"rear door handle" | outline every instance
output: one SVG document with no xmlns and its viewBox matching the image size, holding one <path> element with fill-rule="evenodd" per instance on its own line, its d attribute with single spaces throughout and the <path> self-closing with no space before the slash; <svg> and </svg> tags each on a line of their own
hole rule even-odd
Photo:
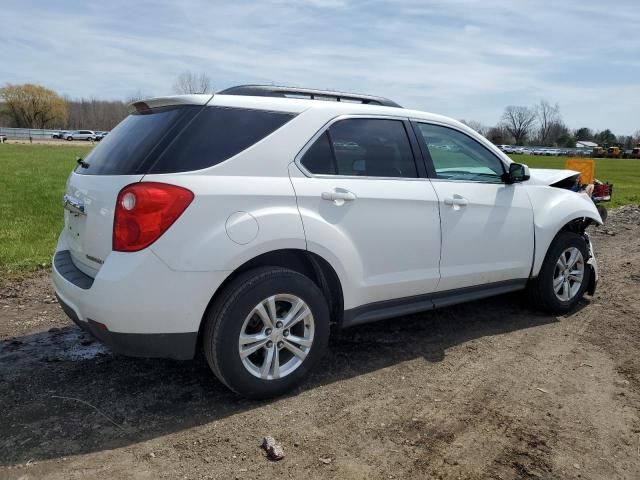
<svg viewBox="0 0 640 480">
<path fill-rule="evenodd" d="M 337 203 L 337 201 L 353 201 L 357 198 L 354 193 L 347 190 L 340 189 L 336 189 L 330 192 L 322 192 L 320 197 L 324 200 L 333 201 Z"/>
<path fill-rule="evenodd" d="M 455 194 L 452 198 L 445 198 L 444 201 L 445 205 L 454 206 L 467 206 L 469 201 L 465 198 L 459 195 Z"/>
</svg>

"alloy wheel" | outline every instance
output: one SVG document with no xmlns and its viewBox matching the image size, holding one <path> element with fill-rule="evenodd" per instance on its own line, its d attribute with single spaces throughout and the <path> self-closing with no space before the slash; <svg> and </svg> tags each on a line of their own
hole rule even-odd
<svg viewBox="0 0 640 480">
<path fill-rule="evenodd" d="M 562 252 L 555 266 L 553 280 L 553 289 L 558 299 L 562 301 L 569 301 L 577 295 L 582 285 L 585 269 L 585 262 L 581 251 L 575 247 L 571 247 Z"/>
<path fill-rule="evenodd" d="M 265 380 L 274 380 L 287 376 L 301 366 L 312 347 L 314 335 L 314 319 L 310 308 L 301 298 L 290 294 L 278 294 L 264 299 L 254 307 L 245 319 L 241 329 L 238 344 L 240 357 L 244 366 L 252 375 Z"/>
</svg>

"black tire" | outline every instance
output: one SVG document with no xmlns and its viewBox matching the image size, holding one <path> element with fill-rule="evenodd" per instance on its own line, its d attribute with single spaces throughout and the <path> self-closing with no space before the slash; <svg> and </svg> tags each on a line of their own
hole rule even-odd
<svg viewBox="0 0 640 480">
<path fill-rule="evenodd" d="M 65 139 L 68 141 L 72 141 L 74 139 L 70 136 L 69 136 Z"/>
<path fill-rule="evenodd" d="M 208 364 L 216 376 L 230 389 L 243 396 L 256 399 L 273 397 L 286 393 L 298 385 L 322 357 L 328 344 L 330 321 L 329 310 L 322 292 L 314 282 L 304 275 L 289 269 L 274 267 L 261 267 L 241 274 L 227 285 L 211 306 L 205 316 L 205 323 L 202 335 L 203 348 Z M 262 379 L 250 373 L 241 360 L 238 342 L 244 321 L 255 306 L 271 295 L 286 294 L 294 295 L 303 300 L 309 308 L 313 317 L 314 329 L 313 342 L 306 356 L 300 365 L 290 373 L 278 379 Z"/>
<path fill-rule="evenodd" d="M 544 260 L 538 277 L 530 281 L 528 288 L 529 296 L 533 306 L 547 312 L 557 314 L 563 314 L 572 310 L 582 298 L 590 283 L 591 269 L 587 262 L 588 258 L 588 246 L 584 237 L 576 233 L 565 231 L 561 231 L 556 237 L 549 248 Z M 575 247 L 580 250 L 584 261 L 584 270 L 582 283 L 576 294 L 568 300 L 561 300 L 556 294 L 553 287 L 553 282 L 556 265 L 561 254 L 571 247 Z"/>
</svg>

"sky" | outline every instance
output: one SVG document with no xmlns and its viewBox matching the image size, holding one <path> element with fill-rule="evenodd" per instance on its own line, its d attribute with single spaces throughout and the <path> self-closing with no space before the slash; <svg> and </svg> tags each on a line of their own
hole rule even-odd
<svg viewBox="0 0 640 480">
<path fill-rule="evenodd" d="M 640 11 L 637 0 L 557 0 L 553 1 L 485 0 L 369 0 L 239 0 L 224 2 L 201 0 L 114 1 L 96 2 L 25 0 L 3 0 L 0 9 L 0 83 L 37 83 L 74 98 L 125 99 L 134 95 L 158 96 L 171 94 L 175 79 L 184 70 L 207 73 L 217 91 L 237 84 L 260 83 L 340 90 L 388 97 L 407 107 L 495 125 L 507 105 L 533 105 L 542 99 L 559 104 L 563 120 L 573 129 L 585 126 L 599 130 L 609 128 L 620 136 L 640 130 Z"/>
</svg>

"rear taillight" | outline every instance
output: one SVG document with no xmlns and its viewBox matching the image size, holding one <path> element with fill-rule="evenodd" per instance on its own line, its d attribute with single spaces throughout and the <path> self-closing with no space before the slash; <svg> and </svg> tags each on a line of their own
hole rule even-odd
<svg viewBox="0 0 640 480">
<path fill-rule="evenodd" d="M 143 182 L 125 186 L 118 195 L 115 211 L 113 234 L 113 250 L 128 252 L 138 251 L 147 247 L 159 238 L 178 218 L 192 201 L 194 196 L 192 192 L 184 188 L 168 184 L 152 182 Z"/>
</svg>

